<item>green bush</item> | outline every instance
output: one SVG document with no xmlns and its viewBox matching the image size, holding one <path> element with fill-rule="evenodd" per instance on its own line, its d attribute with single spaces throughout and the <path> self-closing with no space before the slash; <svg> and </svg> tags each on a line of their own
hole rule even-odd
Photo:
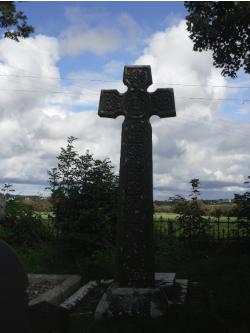
<svg viewBox="0 0 250 333">
<path fill-rule="evenodd" d="M 234 202 L 236 203 L 236 207 L 235 212 L 237 217 L 241 219 L 245 219 L 249 221 L 250 221 L 250 192 L 245 192 L 245 193 L 241 195 L 239 194 L 235 194 Z"/>
<path fill-rule="evenodd" d="M 177 217 L 177 222 L 180 228 L 181 237 L 186 238 L 208 238 L 209 234 L 209 230 L 210 226 L 209 225 L 208 220 L 203 217 L 205 213 L 204 208 L 204 204 L 197 198 L 200 194 L 199 187 L 200 184 L 199 179 L 192 179 L 190 182 L 192 189 L 190 196 L 191 196 L 191 200 L 187 200 L 180 196 L 175 197 L 176 202 L 175 203 L 176 211 L 179 215 Z"/>
<path fill-rule="evenodd" d="M 49 171 L 49 179 L 54 216 L 55 216 L 55 225 L 58 235 L 58 240 L 64 250 L 68 253 L 77 254 L 80 252 L 88 256 L 92 254 L 99 249 L 107 247 L 114 242 L 115 234 L 117 192 L 118 184 L 118 178 L 114 175 L 112 166 L 109 160 L 106 159 L 102 161 L 95 158 L 87 151 L 85 155 L 79 155 L 74 148 L 73 143 L 76 139 L 70 136 L 66 149 L 61 148 L 61 152 L 58 157 L 58 166 Z"/>
<path fill-rule="evenodd" d="M 6 206 L 6 216 L 2 222 L 0 226 L 0 238 L 4 240 L 13 246 L 26 246 L 31 247 L 41 242 L 50 238 L 51 236 L 49 228 L 43 222 L 40 216 L 37 215 L 32 208 L 24 204 L 14 197 L 12 200 L 7 201 Z"/>
</svg>

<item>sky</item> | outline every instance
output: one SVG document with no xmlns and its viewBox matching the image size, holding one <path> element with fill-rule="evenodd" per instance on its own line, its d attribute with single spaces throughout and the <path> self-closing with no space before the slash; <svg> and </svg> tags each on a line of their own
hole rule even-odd
<svg viewBox="0 0 250 333">
<path fill-rule="evenodd" d="M 110 158 L 118 173 L 119 167 L 122 116 L 115 119 L 99 118 L 97 113 L 101 89 L 118 89 L 121 93 L 126 91 L 122 78 L 124 65 L 151 65 L 153 84 L 148 90 L 153 91 L 158 88 L 174 88 L 177 117 L 161 119 L 155 116 L 151 117 L 153 132 L 153 156 L 154 200 L 166 200 L 171 196 L 179 194 L 186 195 L 191 191 L 189 180 L 199 178 L 201 185 L 201 198 L 206 199 L 233 198 L 234 194 L 246 191 L 244 182 L 250 174 L 250 148 L 249 144 L 250 120 L 250 104 L 249 99 L 250 77 L 241 71 L 235 80 L 221 76 L 221 70 L 214 67 L 211 52 L 194 52 L 192 42 L 188 36 L 185 20 L 186 12 L 183 2 L 143 2 L 95 2 L 60 2 L 17 2 L 17 8 L 24 11 L 36 31 L 31 37 L 18 43 L 1 37 L 0 42 L 0 138 L 1 142 L 0 161 L 0 184 L 12 183 L 18 194 L 35 195 L 45 195 L 48 178 L 48 170 L 57 166 L 57 158 L 61 147 L 65 147 L 69 136 L 77 137 L 76 148 L 81 155 L 88 150 L 98 159 Z"/>
</svg>

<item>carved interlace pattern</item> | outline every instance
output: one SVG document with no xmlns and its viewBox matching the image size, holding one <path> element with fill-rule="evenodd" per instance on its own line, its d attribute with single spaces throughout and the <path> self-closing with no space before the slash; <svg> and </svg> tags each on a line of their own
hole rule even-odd
<svg viewBox="0 0 250 333">
<path fill-rule="evenodd" d="M 121 114 L 125 115 L 125 119 L 123 123 L 121 153 L 120 176 L 120 211 L 118 225 L 118 258 L 117 281 L 121 286 L 142 287 L 148 287 L 153 285 L 154 281 L 153 258 L 153 237 L 152 174 L 152 134 L 150 122 L 148 120 L 151 115 L 157 115 L 161 117 L 170 117 L 175 115 L 174 97 L 172 89 L 158 89 L 153 93 L 149 93 L 145 90 L 152 82 L 150 66 L 127 66 L 124 70 L 124 82 L 128 87 L 128 91 L 122 95 L 115 90 L 106 90 L 102 91 L 99 108 L 99 116 L 114 118 Z"/>
<path fill-rule="evenodd" d="M 99 111 L 99 115 L 101 116 L 115 118 L 117 115 L 122 114 L 121 99 L 121 97 L 119 93 L 115 90 L 110 90 L 108 91 L 102 91 L 100 102 Z"/>
<path fill-rule="evenodd" d="M 146 92 L 137 90 L 135 91 L 130 91 L 126 93 L 124 107 L 125 105 L 125 113 L 127 117 L 137 119 L 135 118 L 140 118 L 149 117 L 149 111 L 150 103 L 149 94 Z"/>
<path fill-rule="evenodd" d="M 173 89 L 169 88 L 171 89 L 158 89 L 153 93 L 149 94 L 151 95 L 151 103 L 152 107 L 151 114 L 156 115 L 160 117 L 171 117 L 176 115 L 175 110 L 174 98 Z"/>
<path fill-rule="evenodd" d="M 142 66 L 140 67 L 125 67 L 124 74 L 124 84 L 128 86 L 130 88 L 138 88 L 145 89 L 152 84 L 152 80 L 151 71 L 150 67 L 146 66 Z"/>
</svg>

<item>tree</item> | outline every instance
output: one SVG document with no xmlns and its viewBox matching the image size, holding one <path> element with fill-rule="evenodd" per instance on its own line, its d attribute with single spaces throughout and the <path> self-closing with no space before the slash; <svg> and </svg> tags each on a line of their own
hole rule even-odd
<svg viewBox="0 0 250 333">
<path fill-rule="evenodd" d="M 234 201 L 236 204 L 236 214 L 239 219 L 245 219 L 249 221 L 250 221 L 250 192 L 248 191 L 241 195 L 239 194 L 235 194 L 234 197 Z M 245 184 L 249 184 L 250 182 L 250 176 L 248 176 L 248 180 L 243 183 Z"/>
<path fill-rule="evenodd" d="M 44 223 L 41 216 L 37 214 L 33 207 L 27 205 L 23 203 L 22 197 L 14 194 L 15 190 L 11 184 L 5 184 L 0 190 L 4 194 L 2 194 L 5 204 L 5 211 L 1 218 L 0 229 L 0 239 L 4 240 L 13 246 L 27 246 L 31 247 L 36 245 L 42 242 L 42 241 L 51 239 L 50 231 Z"/>
<path fill-rule="evenodd" d="M 200 184 L 200 183 L 199 179 L 194 178 L 196 179 L 191 179 L 189 183 L 190 183 L 192 187 L 192 191 L 190 195 L 192 200 L 195 201 L 197 201 L 198 197 L 200 194 L 199 188 Z"/>
<path fill-rule="evenodd" d="M 12 1 L 1 1 L 0 4 L 0 28 L 4 30 L 4 37 L 12 39 L 18 42 L 20 37 L 25 38 L 29 37 L 31 33 L 35 32 L 34 31 L 34 28 L 30 25 L 27 24 L 27 16 L 21 11 L 17 11 L 16 8 L 15 3 Z"/>
<path fill-rule="evenodd" d="M 207 220 L 203 217 L 204 213 L 204 208 L 203 210 L 202 202 L 197 198 L 200 194 L 199 188 L 200 184 L 199 179 L 191 179 L 189 183 L 191 184 L 192 188 L 190 196 L 192 200 L 187 200 L 180 196 L 177 196 L 176 211 L 179 215 L 177 219 L 181 231 L 184 238 L 199 237 L 206 237 L 208 234 L 209 226 Z"/>
<path fill-rule="evenodd" d="M 250 3 L 247 1 L 232 1 L 228 2 L 222 1 L 186 1 L 185 6 L 189 13 L 186 17 L 187 23 L 187 28 L 190 33 L 190 37 L 194 43 L 194 51 L 202 51 L 213 50 L 213 55 L 214 65 L 219 68 L 222 68 L 222 76 L 229 76 L 233 78 L 237 77 L 237 72 L 242 67 L 246 73 L 250 73 Z"/>
<path fill-rule="evenodd" d="M 62 147 L 58 158 L 58 166 L 49 171 L 49 179 L 50 189 L 52 193 L 51 197 L 55 216 L 55 226 L 59 236 L 59 240 L 65 251 L 76 253 L 82 252 L 86 255 L 90 255 L 100 248 L 110 245 L 114 240 L 116 216 L 116 207 L 118 183 L 118 178 L 113 172 L 113 167 L 108 159 L 101 160 L 95 159 L 88 151 L 83 155 L 79 155 L 75 149 L 74 145 L 75 137 L 69 137 L 66 149 Z"/>
</svg>

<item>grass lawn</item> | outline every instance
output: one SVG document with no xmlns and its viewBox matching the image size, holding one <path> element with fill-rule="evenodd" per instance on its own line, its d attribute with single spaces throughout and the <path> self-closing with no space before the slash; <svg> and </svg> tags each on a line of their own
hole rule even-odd
<svg viewBox="0 0 250 333">
<path fill-rule="evenodd" d="M 157 212 L 155 212 L 154 215 L 154 220 L 158 220 L 162 217 L 163 220 L 175 220 L 178 215 L 179 214 L 173 213 Z"/>
<path fill-rule="evenodd" d="M 175 213 L 156 212 L 155 212 L 154 215 L 154 220 L 157 221 L 161 219 L 162 217 L 163 221 L 171 220 L 175 220 L 179 215 Z M 220 218 L 220 222 L 226 222 L 228 221 L 228 217 L 226 216 L 221 216 Z M 210 218 L 211 220 L 216 222 L 218 219 L 216 217 L 212 216 L 204 216 L 204 218 Z M 238 219 L 235 217 L 230 217 L 230 221 L 233 222 L 234 222 Z"/>
</svg>

